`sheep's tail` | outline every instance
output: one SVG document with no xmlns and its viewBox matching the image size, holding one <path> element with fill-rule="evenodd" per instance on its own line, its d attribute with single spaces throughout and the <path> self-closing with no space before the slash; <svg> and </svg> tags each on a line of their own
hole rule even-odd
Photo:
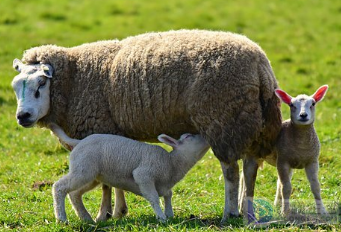
<svg viewBox="0 0 341 232">
<path fill-rule="evenodd" d="M 73 139 L 68 136 L 67 135 L 61 127 L 56 124 L 52 123 L 50 123 L 48 127 L 49 127 L 54 134 L 58 137 L 62 144 L 65 144 L 69 150 L 71 150 L 82 140 Z"/>
<path fill-rule="evenodd" d="M 278 88 L 278 84 L 274 74 L 271 67 L 270 63 L 265 55 L 259 65 L 261 87 L 260 101 L 262 106 L 263 128 L 261 136 L 261 149 L 260 156 L 263 157 L 267 156 L 269 153 L 273 152 L 274 145 L 278 135 L 281 129 L 282 121 L 281 113 L 280 108 L 280 101 L 275 94 L 275 89 Z"/>
</svg>

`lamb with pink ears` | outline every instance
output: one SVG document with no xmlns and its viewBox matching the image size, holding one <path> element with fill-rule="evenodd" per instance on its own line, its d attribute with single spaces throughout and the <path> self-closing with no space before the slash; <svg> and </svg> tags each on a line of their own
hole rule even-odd
<svg viewBox="0 0 341 232">
<path fill-rule="evenodd" d="M 291 119 L 287 120 L 282 123 L 282 128 L 276 143 L 276 151 L 273 155 L 266 158 L 265 160 L 270 164 L 277 167 L 278 177 L 275 204 L 276 206 L 281 200 L 282 204 L 282 213 L 285 215 L 289 215 L 290 209 L 289 199 L 292 191 L 291 183 L 292 173 L 293 175 L 292 169 L 305 169 L 306 175 L 310 183 L 311 190 L 314 196 L 316 204 L 316 209 L 318 214 L 326 214 L 327 212 L 322 202 L 320 191 L 320 186 L 318 178 L 320 142 L 314 128 L 315 110 L 316 103 L 320 102 L 324 97 L 328 89 L 328 85 L 324 85 L 319 88 L 312 96 L 300 95 L 294 98 L 282 90 L 278 89 L 275 90 L 277 96 L 286 104 L 290 106 L 290 111 Z"/>
</svg>

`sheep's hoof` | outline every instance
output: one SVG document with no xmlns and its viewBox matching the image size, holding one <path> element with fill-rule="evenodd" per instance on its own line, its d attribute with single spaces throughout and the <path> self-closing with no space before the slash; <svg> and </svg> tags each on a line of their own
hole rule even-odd
<svg viewBox="0 0 341 232">
<path fill-rule="evenodd" d="M 106 221 L 112 217 L 112 214 L 110 212 L 106 212 L 108 213 L 102 214 L 97 216 L 95 220 L 97 221 L 95 222 L 102 222 Z"/>
<path fill-rule="evenodd" d="M 231 218 L 231 219 L 236 218 L 238 218 L 242 216 L 242 215 L 238 213 L 237 215 L 235 214 L 229 213 L 228 217 L 224 217 L 221 219 L 220 224 L 224 224 L 227 220 Z"/>
<path fill-rule="evenodd" d="M 128 208 L 124 208 L 122 209 L 120 211 L 116 212 L 113 212 L 115 213 L 111 216 L 114 218 L 118 219 L 123 217 L 127 215 L 128 213 Z"/>
</svg>

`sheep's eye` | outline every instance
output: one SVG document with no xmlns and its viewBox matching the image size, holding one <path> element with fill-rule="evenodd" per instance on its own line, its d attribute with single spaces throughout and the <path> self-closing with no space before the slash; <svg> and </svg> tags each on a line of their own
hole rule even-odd
<svg viewBox="0 0 341 232">
<path fill-rule="evenodd" d="M 39 98 L 40 96 L 40 94 L 39 89 L 35 92 L 35 96 L 34 94 L 35 98 Z"/>
<path fill-rule="evenodd" d="M 316 103 L 314 102 L 313 101 L 312 106 L 315 106 Z"/>
<path fill-rule="evenodd" d="M 291 102 L 289 105 L 291 108 L 294 107 L 294 106 Z"/>
</svg>

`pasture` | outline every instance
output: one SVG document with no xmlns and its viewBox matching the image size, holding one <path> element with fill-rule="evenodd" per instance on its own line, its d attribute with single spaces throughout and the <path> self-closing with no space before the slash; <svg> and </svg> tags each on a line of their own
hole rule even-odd
<svg viewBox="0 0 341 232">
<path fill-rule="evenodd" d="M 148 202 L 143 198 L 127 193 L 129 213 L 123 220 L 112 219 L 107 222 L 93 225 L 80 222 L 67 200 L 68 225 L 56 223 L 53 213 L 51 185 L 68 171 L 68 153 L 48 130 L 37 128 L 25 129 L 17 125 L 15 117 L 16 99 L 10 84 L 16 73 L 12 67 L 13 58 L 21 58 L 23 51 L 31 47 L 46 44 L 55 44 L 68 47 L 99 40 L 120 39 L 145 32 L 187 28 L 193 28 L 230 31 L 243 34 L 259 44 L 266 52 L 281 88 L 293 96 L 301 93 L 312 94 L 320 85 L 329 84 L 329 90 L 324 100 L 317 107 L 315 127 L 321 143 L 319 180 L 320 178 L 322 198 L 327 206 L 337 204 L 341 205 L 341 94 L 341 1 L 329 0 L 320 1 L 316 0 L 308 1 L 301 0 L 275 1 L 248 0 L 234 1 L 219 0 L 201 1 L 197 0 L 147 1 L 136 0 L 122 1 L 61 0 L 57 1 L 47 0 L 0 0 L 0 7 L 0 231 L 199 231 L 235 230 L 246 231 L 256 228 L 244 226 L 242 218 L 230 219 L 224 224 L 220 224 L 224 203 L 224 184 L 219 162 L 210 150 L 205 156 L 174 189 L 173 202 L 175 217 L 164 224 L 158 223 Z M 255 191 L 255 198 L 264 199 L 272 205 L 275 196 L 277 176 L 275 167 L 265 164 L 264 169 L 259 171 Z M 310 229 L 331 231 L 341 230 L 341 214 L 337 220 L 319 225 L 308 222 L 270 225 L 271 230 L 292 231 L 305 231 Z M 291 199 L 303 201 L 303 205 L 313 198 L 304 170 L 295 170 L 293 178 L 293 193 Z M 85 205 L 94 217 L 100 205 L 101 191 L 98 189 L 85 195 Z M 289 107 L 282 105 L 283 119 L 289 118 Z"/>
</svg>

